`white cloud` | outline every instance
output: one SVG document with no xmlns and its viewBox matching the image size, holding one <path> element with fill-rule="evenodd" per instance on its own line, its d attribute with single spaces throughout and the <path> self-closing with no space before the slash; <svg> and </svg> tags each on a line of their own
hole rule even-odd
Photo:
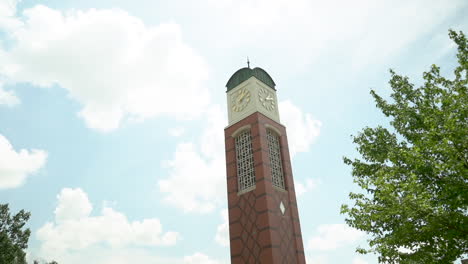
<svg viewBox="0 0 468 264">
<path fill-rule="evenodd" d="M 0 84 L 0 105 L 13 106 L 14 106 L 20 103 L 20 101 L 13 91 L 7 91 L 3 89 L 1 83 Z"/>
<path fill-rule="evenodd" d="M 182 136 L 185 132 L 185 129 L 182 127 L 173 127 L 175 128 L 171 128 L 168 130 L 168 134 L 174 137 L 178 137 Z"/>
<path fill-rule="evenodd" d="M 29 151 L 25 149 L 22 149 L 18 152 L 15 151 L 7 138 L 0 134 L 0 189 L 13 188 L 18 187 L 23 184 L 28 176 L 36 172 L 43 167 L 47 159 L 47 153 L 43 150 L 33 149 Z"/>
<path fill-rule="evenodd" d="M 350 227 L 345 224 L 326 224 L 320 225 L 317 229 L 318 235 L 311 238 L 308 242 L 307 246 L 309 250 L 317 250 L 324 251 L 333 250 L 338 248 L 344 246 L 354 243 L 363 238 L 364 232 L 358 230 Z"/>
<path fill-rule="evenodd" d="M 15 26 L 19 26 L 20 22 L 15 19 L 14 16 L 16 13 L 16 6 L 19 1 L 20 0 L 0 0 L 0 29 L 4 28 L 7 29 L 11 29 L 15 27 Z"/>
<path fill-rule="evenodd" d="M 177 207 L 186 212 L 197 212 L 204 213 L 212 211 L 221 201 L 222 194 L 226 191 L 222 188 L 225 181 L 223 178 L 224 166 L 224 156 L 213 159 L 206 159 L 198 151 L 193 143 L 180 143 L 177 147 L 173 159 L 165 162 L 165 166 L 169 169 L 169 177 L 158 181 L 159 189 L 164 195 L 164 201 Z"/>
<path fill-rule="evenodd" d="M 56 84 L 66 89 L 72 98 L 84 105 L 79 114 L 90 128 L 105 132 L 115 129 L 126 119 L 143 119 L 161 115 L 168 115 L 178 118 L 192 118 L 205 109 L 209 101 L 209 91 L 203 83 L 208 76 L 207 66 L 202 58 L 183 41 L 180 27 L 176 24 L 161 24 L 157 26 L 147 26 L 138 18 L 118 9 L 102 10 L 91 9 L 86 11 L 71 10 L 63 12 L 39 5 L 23 11 L 22 26 L 7 31 L 14 40 L 14 45 L 7 50 L 0 50 L 3 57 L 0 61 L 0 73 L 6 76 L 11 81 L 31 83 L 38 86 L 50 86 Z"/>
<path fill-rule="evenodd" d="M 354 257 L 352 263 L 353 264 L 367 264 L 369 263 L 365 260 L 359 257 Z"/>
<path fill-rule="evenodd" d="M 225 170 L 224 137 L 223 129 L 227 123 L 224 112 L 219 105 L 215 105 L 203 114 L 206 116 L 203 132 L 198 142 L 184 142 L 177 145 L 173 159 L 164 162 L 163 164 L 169 171 L 169 177 L 158 181 L 159 190 L 163 193 L 165 202 L 173 205 L 187 212 L 207 213 L 213 210 L 222 203 L 225 198 L 226 187 Z M 281 119 L 287 128 L 289 144 L 291 155 L 308 150 L 311 145 L 319 134 L 321 123 L 317 120 L 312 119 L 311 115 L 303 112 L 296 106 L 289 101 L 280 103 Z M 301 191 L 307 191 L 312 189 L 316 183 L 312 181 L 308 181 Z"/>
<path fill-rule="evenodd" d="M 306 262 L 309 264 L 326 264 L 330 263 L 330 258 L 331 254 L 328 255 L 318 254 L 315 252 L 306 256 Z M 343 261 L 340 263 L 360 264 L 369 264 L 369 262 L 358 256 L 356 256 L 352 258 L 351 262 L 343 262 Z M 340 255 L 344 255 L 342 254 L 337 254 Z"/>
<path fill-rule="evenodd" d="M 458 0 L 453 1 L 448 4 L 444 1 L 427 1 L 423 0 L 411 1 L 391 1 L 376 3 L 368 0 L 360 1 L 363 5 L 371 4 L 364 22 L 373 21 L 374 23 L 366 25 L 365 30 L 356 36 L 359 44 L 354 46 L 352 58 L 354 68 L 358 68 L 380 62 L 395 56 L 400 51 L 408 47 L 413 42 L 431 31 L 460 9 L 462 6 L 466 6 L 466 1 Z M 425 12 L 419 12 L 422 8 Z M 413 15 L 418 12 L 418 16 Z M 358 5 L 357 8 L 364 6 Z"/>
<path fill-rule="evenodd" d="M 313 190 L 320 184 L 320 180 L 318 179 L 306 178 L 305 181 L 305 183 L 298 181 L 295 182 L 295 187 L 296 193 L 298 197 L 304 195 L 304 194 Z"/>
<path fill-rule="evenodd" d="M 291 102 L 292 101 L 287 100 L 279 103 L 279 108 L 281 121 L 287 128 L 289 148 L 291 157 L 294 157 L 295 154 L 299 152 L 307 152 L 312 144 L 320 134 L 320 129 L 322 125 L 321 121 L 312 118 L 311 114 L 302 112 L 302 110 L 296 106 Z"/>
<path fill-rule="evenodd" d="M 224 247 L 228 247 L 229 245 L 229 228 L 228 211 L 227 209 L 223 209 L 220 213 L 221 214 L 222 222 L 217 228 L 217 232 L 215 237 L 215 241 L 220 245 Z"/>
<path fill-rule="evenodd" d="M 40 256 L 45 256 L 50 259 L 54 259 L 63 263 L 67 263 L 66 259 L 73 259 L 74 255 L 88 252 L 100 246 L 112 250 L 125 249 L 125 247 L 152 246 L 168 246 L 175 245 L 179 237 L 178 233 L 169 231 L 163 233 L 161 224 L 159 220 L 154 218 L 130 222 L 124 214 L 107 207 L 103 208 L 100 215 L 96 216 L 90 216 L 92 206 L 86 193 L 79 188 L 75 189 L 65 188 L 57 195 L 58 203 L 55 213 L 55 221 L 44 224 L 37 232 L 37 239 L 41 241 Z"/>
<path fill-rule="evenodd" d="M 59 223 L 69 220 L 73 220 L 75 219 L 79 220 L 85 218 L 89 216 L 92 210 L 92 205 L 88 199 L 87 195 L 84 191 L 80 189 L 75 189 L 65 188 L 61 190 L 59 196 L 57 194 L 58 204 L 54 212 L 56 221 Z"/>
<path fill-rule="evenodd" d="M 206 123 L 200 139 L 198 143 L 188 142 L 184 142 L 177 145 L 173 158 L 162 163 L 168 169 L 169 173 L 168 177 L 158 181 L 158 186 L 160 191 L 164 196 L 164 201 L 181 209 L 186 212 L 192 212 L 205 213 L 210 212 L 223 203 L 225 197 L 226 187 L 223 126 L 227 123 L 225 117 L 219 106 L 213 106 L 210 110 L 205 113 L 206 117 Z"/>
<path fill-rule="evenodd" d="M 183 263 L 186 264 L 221 264 L 222 262 L 213 259 L 208 256 L 201 253 L 196 253 L 193 255 L 184 257 L 184 259 Z"/>
<path fill-rule="evenodd" d="M 315 255 L 308 255 L 306 258 L 307 261 L 306 262 L 310 264 L 325 264 L 329 263 L 328 261 L 328 257 L 325 255 L 319 255 L 313 254 Z"/>
<path fill-rule="evenodd" d="M 281 72 L 295 72 L 310 69 L 309 65 L 315 62 L 332 61 L 349 70 L 357 70 L 383 64 L 407 48 L 415 41 L 427 36 L 427 34 L 436 29 L 468 4 L 465 0 L 442 1 L 436 0 L 421 0 L 407 1 L 403 0 L 385 1 L 359 0 L 352 1 L 334 0 L 322 1 L 314 0 L 207 0 L 194 2 L 188 9 L 191 13 L 184 13 L 185 16 L 196 15 L 198 23 L 192 26 L 191 30 L 197 30 L 199 25 L 204 28 L 210 24 L 212 42 L 223 38 L 225 47 L 214 47 L 219 49 L 246 50 L 261 43 L 261 51 L 256 53 L 258 60 L 274 63 L 279 61 L 286 62 L 277 66 Z M 277 52 L 285 49 L 289 52 Z M 218 21 L 214 25 L 211 21 Z M 195 19 L 191 16 L 188 20 Z"/>
<path fill-rule="evenodd" d="M 0 0 L 0 17 L 10 17 L 15 15 L 16 11 L 16 6 L 19 1 L 17 0 Z"/>
<path fill-rule="evenodd" d="M 60 263 L 75 264 L 89 263 L 90 264 L 117 264 L 140 263 L 144 264 L 148 263 L 161 264 L 224 264 L 229 262 L 218 260 L 199 252 L 195 252 L 194 254 L 185 256 L 162 256 L 153 249 L 135 248 L 123 248 L 115 249 L 97 246 L 74 252 L 64 253 L 54 259 Z M 28 252 L 28 263 L 34 260 L 38 260 L 51 261 L 50 257 L 44 258 L 32 252 Z"/>
</svg>

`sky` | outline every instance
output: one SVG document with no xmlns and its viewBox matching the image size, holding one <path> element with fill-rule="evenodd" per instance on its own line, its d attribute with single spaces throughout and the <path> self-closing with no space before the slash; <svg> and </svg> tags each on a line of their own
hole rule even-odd
<svg viewBox="0 0 468 264">
<path fill-rule="evenodd" d="M 248 56 L 252 67 L 261 67 L 271 75 L 276 84 L 281 122 L 287 128 L 307 264 L 376 264 L 377 256 L 358 255 L 355 251 L 357 246 L 365 247 L 368 234 L 347 226 L 340 212 L 340 205 L 349 203 L 348 192 L 359 191 L 342 157 L 359 157 L 351 137 L 367 126 L 388 125 L 388 119 L 377 109 L 369 93 L 371 89 L 387 98 L 389 94 L 389 68 L 409 77 L 415 85 L 421 85 L 422 75 L 433 64 L 439 65 L 443 74 L 450 77 L 456 62 L 456 47 L 448 37 L 448 29 L 468 31 L 468 0 L 325 1 L 307 0 L 205 0 L 194 1 L 125 0 L 0 0 L 0 203 L 9 203 L 12 213 L 24 209 L 32 214 L 27 226 L 32 230 L 27 251 L 29 260 L 54 260 L 66 264 L 150 263 L 177 264 L 228 264 L 230 259 L 229 250 L 225 162 L 223 136 L 227 121 L 225 83 L 234 72 L 245 66 Z"/>
</svg>

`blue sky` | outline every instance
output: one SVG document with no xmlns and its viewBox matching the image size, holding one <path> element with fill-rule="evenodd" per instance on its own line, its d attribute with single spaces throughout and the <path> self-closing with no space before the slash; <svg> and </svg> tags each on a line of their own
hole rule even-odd
<svg viewBox="0 0 468 264">
<path fill-rule="evenodd" d="M 307 263 L 321 264 L 332 263 L 369 264 L 377 263 L 376 256 L 361 256 L 354 252 L 357 245 L 365 246 L 366 234 L 346 226 L 339 210 L 350 191 L 357 189 L 341 157 L 357 155 L 350 136 L 366 126 L 389 123 L 376 108 L 368 91 L 375 89 L 379 94 L 388 95 L 389 67 L 410 77 L 415 84 L 421 84 L 421 73 L 434 63 L 442 67 L 442 72 L 450 77 L 455 63 L 455 47 L 447 36 L 449 28 L 468 31 L 468 2 L 461 0 L 439 1 L 386 1 L 228 0 L 174 1 L 122 0 L 78 1 L 0 0 L 0 203 L 9 203 L 13 211 L 24 209 L 33 213 L 28 224 L 32 231 L 28 252 L 28 259 L 54 259 L 62 263 L 191 263 L 210 264 L 229 263 L 226 184 L 225 179 L 223 130 L 227 123 L 225 83 L 236 70 L 245 66 L 248 55 L 252 66 L 264 68 L 273 78 L 277 85 L 281 121 L 287 128 L 295 178 Z"/>
</svg>

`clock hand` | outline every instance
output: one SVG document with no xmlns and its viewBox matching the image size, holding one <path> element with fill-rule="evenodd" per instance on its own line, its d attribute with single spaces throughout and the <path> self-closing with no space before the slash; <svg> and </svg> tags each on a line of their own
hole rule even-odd
<svg viewBox="0 0 468 264">
<path fill-rule="evenodd" d="M 237 100 L 238 103 L 241 102 L 241 101 L 245 95 L 246 94 L 241 94 L 241 95 Z"/>
<path fill-rule="evenodd" d="M 240 96 L 237 100 L 238 103 L 242 101 L 242 100 L 247 94 L 248 93 L 244 90 L 242 90 L 240 94 Z"/>
</svg>

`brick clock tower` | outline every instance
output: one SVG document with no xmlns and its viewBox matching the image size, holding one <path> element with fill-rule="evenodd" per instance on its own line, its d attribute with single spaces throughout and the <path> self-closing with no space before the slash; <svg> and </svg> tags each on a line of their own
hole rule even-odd
<svg viewBox="0 0 468 264">
<path fill-rule="evenodd" d="M 280 264 L 305 263 L 305 259 L 297 205 L 285 126 L 280 123 L 275 85 L 273 80 L 266 71 L 260 68 L 253 68 L 247 67 L 239 70 L 232 75 L 227 84 L 228 115 L 229 125 L 225 129 L 225 137 L 229 223 L 231 263 L 236 264 L 254 263 L 269 264 Z"/>
</svg>

